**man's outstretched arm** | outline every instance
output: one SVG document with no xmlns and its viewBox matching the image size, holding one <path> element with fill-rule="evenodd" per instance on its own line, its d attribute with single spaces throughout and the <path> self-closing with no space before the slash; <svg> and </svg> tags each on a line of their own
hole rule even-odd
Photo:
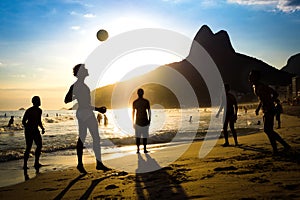
<svg viewBox="0 0 300 200">
<path fill-rule="evenodd" d="M 73 84 L 69 89 L 69 90 L 66 95 L 64 101 L 66 104 L 73 101 L 74 100 L 73 91 Z"/>
</svg>

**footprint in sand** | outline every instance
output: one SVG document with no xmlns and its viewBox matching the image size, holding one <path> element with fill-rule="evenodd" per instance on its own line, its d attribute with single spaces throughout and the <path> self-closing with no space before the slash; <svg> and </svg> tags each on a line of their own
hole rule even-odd
<svg viewBox="0 0 300 200">
<path fill-rule="evenodd" d="M 217 172 L 222 171 L 230 171 L 239 169 L 233 166 L 229 166 L 227 167 L 218 167 L 213 170 Z"/>
<path fill-rule="evenodd" d="M 119 186 L 112 184 L 107 186 L 106 185 L 105 189 L 108 190 L 119 188 Z"/>
<path fill-rule="evenodd" d="M 271 182 L 267 179 L 266 179 L 259 177 L 254 177 L 250 179 L 251 182 L 258 183 L 264 183 Z"/>
</svg>

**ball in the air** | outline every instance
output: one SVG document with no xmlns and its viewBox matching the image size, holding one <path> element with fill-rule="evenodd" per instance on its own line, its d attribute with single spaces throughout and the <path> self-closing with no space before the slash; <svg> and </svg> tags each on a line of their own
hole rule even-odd
<svg viewBox="0 0 300 200">
<path fill-rule="evenodd" d="M 107 31 L 103 29 L 100 29 L 97 33 L 97 38 L 99 41 L 103 41 L 107 40 L 108 36 L 109 36 Z"/>
</svg>

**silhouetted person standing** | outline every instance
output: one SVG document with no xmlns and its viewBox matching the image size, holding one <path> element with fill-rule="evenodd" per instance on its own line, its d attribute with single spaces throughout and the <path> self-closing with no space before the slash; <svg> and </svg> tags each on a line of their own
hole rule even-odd
<svg viewBox="0 0 300 200">
<path fill-rule="evenodd" d="M 228 124 L 229 124 L 235 143 L 236 147 L 238 145 L 237 134 L 234 127 L 234 123 L 235 123 L 237 119 L 237 115 L 238 109 L 236 98 L 228 91 L 230 91 L 230 87 L 229 84 L 225 84 L 226 100 L 226 108 L 225 105 L 225 100 L 223 97 L 222 100 L 221 105 L 216 115 L 217 119 L 218 118 L 220 113 L 225 106 L 225 118 L 223 126 L 223 131 L 225 142 L 223 146 L 225 146 L 223 147 L 229 146 L 228 133 Z"/>
<path fill-rule="evenodd" d="M 106 115 L 104 113 L 104 125 L 107 126 L 108 124 L 108 119 Z"/>
<path fill-rule="evenodd" d="M 146 150 L 147 143 L 147 139 L 149 136 L 149 128 L 151 120 L 151 115 L 150 104 L 148 100 L 144 98 L 143 97 L 144 93 L 143 89 L 138 89 L 137 93 L 138 95 L 138 99 L 136 99 L 133 103 L 132 117 L 135 131 L 137 149 L 137 153 L 139 153 L 140 149 L 140 139 L 143 138 L 144 152 L 144 153 L 148 153 L 147 148 Z"/>
<path fill-rule="evenodd" d="M 67 103 L 71 102 L 76 99 L 78 103 L 78 107 L 76 115 L 78 121 L 79 131 L 79 137 L 77 143 L 77 148 L 76 146 L 77 152 L 78 162 L 77 169 L 82 173 L 87 173 L 84 168 L 82 159 L 83 153 L 84 144 L 87 134 L 87 130 L 88 128 L 93 140 L 93 149 L 96 159 L 96 170 L 110 170 L 102 164 L 101 154 L 100 139 L 97 120 L 93 112 L 95 110 L 102 113 L 106 112 L 106 107 L 96 108 L 91 105 L 91 101 L 90 90 L 88 86 L 84 82 L 85 78 L 89 75 L 87 70 L 84 64 L 77 64 L 73 69 L 73 75 L 77 77 L 77 81 L 71 86 L 65 98 L 64 102 Z"/>
<path fill-rule="evenodd" d="M 278 123 L 278 124 L 277 128 L 280 129 L 281 127 L 281 113 L 283 113 L 283 109 L 279 99 L 276 99 L 276 104 L 275 109 L 276 113 L 275 117 Z"/>
<path fill-rule="evenodd" d="M 7 126 L 10 127 L 11 127 L 11 126 L 14 122 L 14 116 L 11 116 L 11 117 Z"/>
<path fill-rule="evenodd" d="M 33 142 L 34 141 L 36 145 L 35 156 L 35 161 L 34 166 L 37 172 L 38 172 L 40 167 L 42 166 L 39 162 L 42 146 L 42 138 L 38 127 L 42 128 L 42 134 L 44 134 L 45 130 L 42 124 L 41 118 L 42 114 L 42 110 L 39 107 L 41 104 L 40 98 L 38 96 L 34 96 L 32 99 L 33 106 L 26 110 L 22 120 L 22 124 L 23 124 L 25 128 L 25 132 L 26 148 L 24 156 L 24 164 L 23 169 L 26 170 L 28 169 L 27 164 L 27 160 L 28 162 L 30 152 Z"/>
<path fill-rule="evenodd" d="M 250 83 L 252 84 L 254 89 L 254 93 L 259 97 L 260 102 L 256 110 L 256 115 L 260 114 L 259 113 L 261 106 L 264 114 L 263 118 L 264 124 L 264 131 L 267 135 L 269 139 L 273 149 L 273 153 L 276 154 L 278 153 L 277 145 L 276 141 L 280 142 L 284 147 L 286 150 L 290 149 L 290 145 L 287 144 L 273 128 L 274 124 L 275 107 L 274 103 L 278 97 L 278 93 L 270 87 L 267 86 L 260 82 L 260 72 L 255 70 L 254 70 L 250 72 L 249 79 Z"/>
<path fill-rule="evenodd" d="M 102 117 L 102 116 L 101 112 L 100 114 L 99 112 L 97 116 L 97 120 L 100 126 L 101 123 Z"/>
</svg>

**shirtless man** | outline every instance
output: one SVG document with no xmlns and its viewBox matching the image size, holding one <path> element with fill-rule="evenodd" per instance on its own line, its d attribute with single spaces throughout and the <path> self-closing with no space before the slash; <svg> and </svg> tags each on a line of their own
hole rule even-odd
<svg viewBox="0 0 300 200">
<path fill-rule="evenodd" d="M 228 130 L 227 132 L 228 124 L 228 122 L 232 133 L 235 143 L 236 147 L 238 145 L 237 134 L 234 127 L 234 123 L 235 123 L 237 119 L 237 115 L 238 109 L 236 98 L 228 91 L 230 91 L 230 87 L 229 84 L 225 84 L 226 99 L 227 104 L 225 110 L 226 110 L 224 123 L 223 128 L 224 139 L 225 139 L 224 147 L 229 146 L 228 135 Z M 217 119 L 218 118 L 220 113 L 224 107 L 225 105 L 225 101 L 223 98 L 221 104 L 221 105 L 216 115 Z"/>
<path fill-rule="evenodd" d="M 39 162 L 40 154 L 41 156 L 42 142 L 42 138 L 38 127 L 42 128 L 42 134 L 46 133 L 41 120 L 42 111 L 39 107 L 41 104 L 40 98 L 38 96 L 34 96 L 32 99 L 33 106 L 26 110 L 22 120 L 22 123 L 25 129 L 26 151 L 25 149 L 24 158 L 24 163 L 23 168 L 25 171 L 28 169 L 27 164 L 27 160 L 28 162 L 30 152 L 33 142 L 34 141 L 36 145 L 35 156 L 35 161 L 34 166 L 37 172 L 38 172 L 40 167 L 42 166 Z"/>
<path fill-rule="evenodd" d="M 258 98 L 259 98 L 260 102 L 256 110 L 256 115 L 260 114 L 259 113 L 260 108 L 262 108 L 264 114 L 263 118 L 264 124 L 264 131 L 267 135 L 269 139 L 273 149 L 273 153 L 274 155 L 278 154 L 277 143 L 276 144 L 277 141 L 283 145 L 286 150 L 291 149 L 290 145 L 285 142 L 277 132 L 275 132 L 273 128 L 274 124 L 275 107 L 274 103 L 278 97 L 278 93 L 276 91 L 260 82 L 260 72 L 255 70 L 250 71 L 249 80 L 252 85 L 253 85 L 254 91 L 254 92 Z"/>
<path fill-rule="evenodd" d="M 143 136 L 144 153 L 148 153 L 150 151 L 147 151 L 146 147 L 147 143 L 147 139 L 149 136 L 149 127 L 151 120 L 151 115 L 150 104 L 148 100 L 144 98 L 143 97 L 144 93 L 144 89 L 138 89 L 137 93 L 138 95 L 138 99 L 137 99 L 133 102 L 132 113 L 133 125 L 135 129 L 136 141 L 137 148 L 137 152 L 138 154 L 140 150 L 139 145 L 140 147 L 140 140 Z"/>
<path fill-rule="evenodd" d="M 93 149 L 96 159 L 96 169 L 99 170 L 105 170 L 103 171 L 109 170 L 102 162 L 101 158 L 101 154 L 100 139 L 97 120 L 93 112 L 95 110 L 101 113 L 105 113 L 107 108 L 103 107 L 97 108 L 91 106 L 91 101 L 90 90 L 88 86 L 84 82 L 85 78 L 89 75 L 87 70 L 84 64 L 77 64 L 73 69 L 73 75 L 77 77 L 77 81 L 71 86 L 65 98 L 64 102 L 67 103 L 71 102 L 77 98 L 78 103 L 78 107 L 76 115 L 78 121 L 79 131 L 79 135 L 76 148 L 77 152 L 78 163 L 77 168 L 80 173 L 87 173 L 84 168 L 82 159 L 84 143 L 87 135 L 87 130 L 88 128 L 93 140 Z"/>
</svg>

